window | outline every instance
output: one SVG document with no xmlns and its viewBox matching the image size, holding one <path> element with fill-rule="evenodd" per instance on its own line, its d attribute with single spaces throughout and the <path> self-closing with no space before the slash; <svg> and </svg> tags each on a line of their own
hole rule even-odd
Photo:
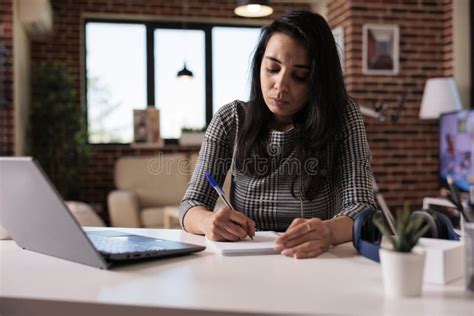
<svg viewBox="0 0 474 316">
<path fill-rule="evenodd" d="M 206 101 L 205 96 L 205 35 L 203 30 L 191 30 L 159 29 L 154 32 L 155 40 L 155 85 L 156 105 L 160 110 L 160 132 L 163 138 L 180 138 L 182 127 L 193 128 L 201 128 L 206 125 L 205 110 Z M 186 67 L 193 72 L 193 80 L 177 79 L 177 72 L 183 68 L 186 61 Z"/>
<path fill-rule="evenodd" d="M 86 66 L 88 123 L 89 139 L 90 143 L 127 143 L 133 140 L 133 123 L 132 108 L 143 108 L 146 104 L 146 27 L 140 24 L 88 23 L 86 27 Z"/>
<path fill-rule="evenodd" d="M 133 141 L 133 109 L 142 109 L 149 105 L 160 109 L 160 130 L 162 138 L 180 138 L 182 128 L 201 128 L 210 122 L 212 116 L 219 107 L 236 99 L 249 100 L 249 73 L 251 57 L 257 43 L 261 28 L 202 24 L 189 24 L 184 30 L 181 23 L 163 22 L 163 23 L 120 21 L 110 21 L 87 19 L 85 23 L 85 49 L 86 97 L 89 138 L 90 143 L 128 143 Z M 183 68 L 184 62 L 194 76 L 190 82 L 176 79 L 177 72 Z"/>
<path fill-rule="evenodd" d="M 255 28 L 227 27 L 214 27 L 212 30 L 212 40 L 213 46 L 212 50 L 213 58 L 213 114 L 220 107 L 237 99 L 244 101 L 249 101 L 249 96 L 251 79 L 250 68 L 254 50 L 257 45 L 261 29 Z"/>
</svg>

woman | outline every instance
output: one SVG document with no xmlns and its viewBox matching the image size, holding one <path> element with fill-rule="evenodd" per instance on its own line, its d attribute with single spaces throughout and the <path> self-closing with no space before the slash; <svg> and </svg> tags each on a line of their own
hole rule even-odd
<svg viewBox="0 0 474 316">
<path fill-rule="evenodd" d="M 359 107 L 346 93 L 335 42 L 330 28 L 320 15 L 304 11 L 293 11 L 264 27 L 253 58 L 250 102 L 235 101 L 220 108 L 213 118 L 207 130 L 193 175 L 180 207 L 181 224 L 186 231 L 203 235 L 212 240 L 236 241 L 254 234 L 255 229 L 285 231 L 276 241 L 275 249 L 285 255 L 300 258 L 316 257 L 333 245 L 352 240 L 352 220 L 365 208 L 374 207 L 370 153 Z M 221 186 L 232 164 L 231 203 L 235 210 L 225 207 L 213 212 L 217 195 L 206 180 L 205 172 L 210 173 Z"/>
</svg>

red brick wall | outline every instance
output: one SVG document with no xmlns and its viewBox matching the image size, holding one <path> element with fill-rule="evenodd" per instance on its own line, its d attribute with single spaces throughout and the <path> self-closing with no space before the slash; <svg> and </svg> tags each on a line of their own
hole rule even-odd
<svg viewBox="0 0 474 316">
<path fill-rule="evenodd" d="M 373 156 L 372 166 L 378 183 L 389 206 L 401 206 L 406 199 L 411 205 L 420 205 L 423 196 L 438 196 L 438 121 L 421 121 L 418 116 L 425 82 L 428 78 L 453 75 L 452 57 L 452 0 L 430 1 L 353 1 L 328 1 L 328 21 L 332 27 L 343 26 L 345 35 L 345 79 L 349 93 L 362 105 L 372 107 L 376 101 L 383 100 L 392 109 L 396 106 L 400 94 L 403 90 L 407 90 L 406 107 L 398 122 L 379 122 L 372 118 L 365 118 L 369 142 Z M 370 75 L 362 75 L 362 27 L 364 23 L 397 24 L 400 28 L 400 73 L 394 76 Z"/>
<path fill-rule="evenodd" d="M 7 49 L 7 55 L 6 57 L 0 54 L 0 96 L 7 102 L 0 105 L 0 156 L 7 155 L 13 155 L 14 149 L 14 122 L 12 101 L 13 97 L 13 65 L 12 55 L 13 47 L 13 40 L 12 29 L 13 31 L 12 19 L 13 7 L 12 0 L 0 0 L 0 45 Z"/>
</svg>

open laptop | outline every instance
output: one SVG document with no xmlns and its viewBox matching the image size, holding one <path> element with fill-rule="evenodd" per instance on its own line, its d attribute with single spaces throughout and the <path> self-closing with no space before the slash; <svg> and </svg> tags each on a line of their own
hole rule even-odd
<svg viewBox="0 0 474 316">
<path fill-rule="evenodd" d="M 158 258 L 188 254 L 204 250 L 205 247 L 178 242 L 146 237 L 117 231 L 106 230 L 84 231 L 67 208 L 59 194 L 37 162 L 32 157 L 0 157 L 0 222 L 18 245 L 25 249 L 84 264 L 104 269 L 108 269 L 115 264 L 149 258 Z"/>
</svg>

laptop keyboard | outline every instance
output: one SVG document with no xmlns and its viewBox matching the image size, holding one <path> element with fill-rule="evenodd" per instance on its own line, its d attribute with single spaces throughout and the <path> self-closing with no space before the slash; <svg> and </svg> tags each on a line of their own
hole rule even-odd
<svg viewBox="0 0 474 316">
<path fill-rule="evenodd" d="M 96 235 L 88 235 L 89 239 L 90 239 L 94 246 L 99 252 L 107 254 L 117 254 L 140 253 L 153 253 L 161 251 L 167 249 L 153 244 L 153 242 L 134 242 L 129 240 L 125 238 L 121 238 L 107 237 Z"/>
</svg>

